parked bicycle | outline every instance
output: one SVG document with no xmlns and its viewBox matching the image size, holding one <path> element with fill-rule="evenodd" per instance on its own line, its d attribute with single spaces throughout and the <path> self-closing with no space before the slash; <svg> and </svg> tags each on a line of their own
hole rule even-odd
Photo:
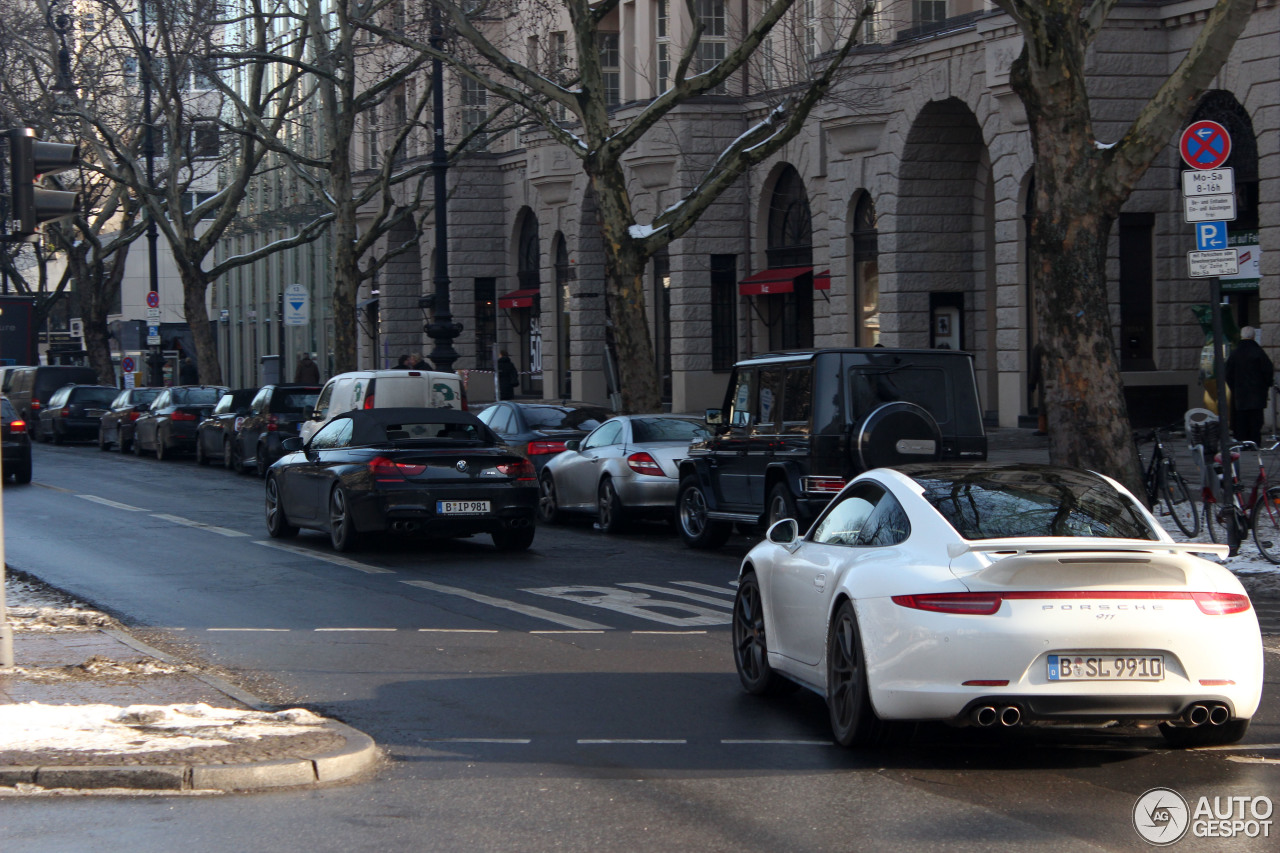
<svg viewBox="0 0 1280 853">
<path fill-rule="evenodd" d="M 1231 472 L 1234 500 L 1229 507 L 1211 493 L 1206 497 L 1205 510 L 1206 525 L 1211 541 L 1222 544 L 1227 541 L 1228 524 L 1236 524 L 1237 541 L 1244 541 L 1250 531 L 1261 554 L 1272 563 L 1280 564 L 1280 486 L 1271 486 L 1267 476 L 1263 450 L 1255 442 L 1244 442 L 1231 447 Z M 1239 462 L 1241 451 L 1255 451 L 1257 459 L 1257 475 L 1247 497 L 1239 486 Z M 1214 456 L 1215 470 L 1221 471 L 1221 453 Z"/>
<path fill-rule="evenodd" d="M 1149 504 L 1155 513 L 1170 516 L 1179 529 L 1189 537 L 1194 537 L 1200 533 L 1200 515 L 1199 508 L 1185 481 L 1176 468 L 1173 456 L 1166 452 L 1160 430 L 1154 429 L 1145 433 L 1135 435 L 1135 440 L 1139 445 L 1139 455 L 1141 459 L 1141 445 L 1146 442 L 1154 442 L 1150 459 L 1146 466 L 1144 477 L 1144 484 Z"/>
</svg>

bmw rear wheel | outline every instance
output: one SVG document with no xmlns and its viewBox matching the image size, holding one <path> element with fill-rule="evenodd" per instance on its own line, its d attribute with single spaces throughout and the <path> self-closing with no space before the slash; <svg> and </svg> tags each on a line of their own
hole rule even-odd
<svg viewBox="0 0 1280 853">
<path fill-rule="evenodd" d="M 883 746 L 906 731 L 903 724 L 887 723 L 878 718 L 872 706 L 867 678 L 865 658 L 855 611 L 850 601 L 845 600 L 838 609 L 830 625 L 827 647 L 827 701 L 832 731 L 837 742 L 844 746 Z"/>
<path fill-rule="evenodd" d="M 360 536 L 355 527 L 347 492 L 340 486 L 335 486 L 331 494 L 329 506 L 329 528 L 331 543 L 334 549 L 340 552 L 349 552 L 358 547 Z"/>
<path fill-rule="evenodd" d="M 269 535 L 273 538 L 292 538 L 298 534 L 298 528 L 289 523 L 283 508 L 279 484 L 276 477 L 269 477 L 266 482 L 265 489 L 265 502 L 266 524 Z"/>
<path fill-rule="evenodd" d="M 755 572 L 748 572 L 741 578 L 733 606 L 732 628 L 734 659 L 738 675 L 745 690 L 754 695 L 771 694 L 788 691 L 798 686 L 774 672 L 768 661 L 768 653 L 761 593 Z"/>
</svg>

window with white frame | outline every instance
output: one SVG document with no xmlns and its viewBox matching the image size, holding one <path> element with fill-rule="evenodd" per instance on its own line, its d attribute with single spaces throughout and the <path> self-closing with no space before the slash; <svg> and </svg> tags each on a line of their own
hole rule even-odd
<svg viewBox="0 0 1280 853">
<path fill-rule="evenodd" d="M 193 121 L 190 132 L 190 156 L 194 159 L 217 159 L 220 155 L 220 130 L 217 122 L 211 120 Z"/>
<path fill-rule="evenodd" d="M 945 21 L 947 17 L 947 5 L 946 0 L 914 0 L 914 18 L 913 25 L 918 26 L 924 26 Z"/>
<path fill-rule="evenodd" d="M 657 58 L 655 88 L 655 94 L 660 94 L 671 87 L 671 79 L 672 69 L 670 35 L 670 22 L 668 0 L 659 0 L 656 4 L 656 24 L 655 29 Z"/>
<path fill-rule="evenodd" d="M 725 59 L 727 52 L 727 32 L 726 5 L 724 0 L 698 0 L 697 11 L 704 28 L 697 48 L 696 71 L 701 74 L 709 71 Z M 726 88 L 723 83 L 708 91 L 712 94 L 725 94 Z"/>
<path fill-rule="evenodd" d="M 566 32 L 554 32 L 550 34 L 547 61 L 547 74 L 558 83 L 562 83 L 566 80 L 569 62 Z M 566 120 L 567 111 L 564 105 L 557 102 L 550 107 L 557 122 Z"/>
<path fill-rule="evenodd" d="M 461 129 L 464 136 L 474 132 L 484 124 L 488 118 L 487 105 L 487 89 L 475 80 L 464 76 L 461 81 L 462 85 L 461 100 Z M 487 143 L 487 136 L 483 134 L 477 137 L 475 144 L 482 147 Z"/>
<path fill-rule="evenodd" d="M 803 7 L 804 33 L 804 49 L 806 58 L 813 59 L 818 55 L 818 30 L 819 26 L 818 15 L 818 5 L 817 0 L 804 0 Z"/>
<path fill-rule="evenodd" d="M 597 41 L 605 98 L 607 106 L 617 106 L 621 101 L 621 75 L 620 38 L 617 32 L 612 33 L 603 32 L 597 34 Z"/>
<path fill-rule="evenodd" d="M 379 168 L 379 147 L 378 114 L 376 108 L 372 108 L 367 112 L 365 120 L 365 162 L 366 168 Z"/>
</svg>

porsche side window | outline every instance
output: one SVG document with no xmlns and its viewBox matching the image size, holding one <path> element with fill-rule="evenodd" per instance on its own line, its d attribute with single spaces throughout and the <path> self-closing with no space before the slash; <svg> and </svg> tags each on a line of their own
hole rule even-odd
<svg viewBox="0 0 1280 853">
<path fill-rule="evenodd" d="M 828 510 L 815 528 L 812 537 L 813 543 L 852 546 L 863 544 L 864 533 L 875 513 L 877 505 L 885 494 L 883 488 L 871 483 L 864 483 L 848 491 L 835 503 Z"/>
<path fill-rule="evenodd" d="M 886 546 L 899 544 L 905 540 L 910 532 L 910 525 L 906 512 L 893 495 L 885 493 L 861 531 L 859 544 L 874 547 Z"/>
</svg>

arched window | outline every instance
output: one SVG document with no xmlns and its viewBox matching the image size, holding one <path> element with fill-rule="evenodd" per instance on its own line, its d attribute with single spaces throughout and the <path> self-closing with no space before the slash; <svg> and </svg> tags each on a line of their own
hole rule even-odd
<svg viewBox="0 0 1280 853">
<path fill-rule="evenodd" d="M 863 192 L 855 207 L 852 236 L 854 271 L 854 292 L 855 316 L 854 345 L 861 347 L 874 347 L 880 340 L 878 261 L 878 236 L 875 206 L 870 194 Z"/>
<path fill-rule="evenodd" d="M 537 219 L 530 213 L 522 219 L 518 240 L 517 272 L 518 292 L 528 293 L 530 298 L 529 307 L 520 313 L 525 314 L 517 328 L 521 352 L 517 363 L 522 374 L 522 388 L 525 393 L 540 393 L 541 356 L 540 295 L 540 281 L 541 266 L 539 233 Z"/>
<path fill-rule="evenodd" d="M 769 347 L 774 350 L 808 348 L 813 346 L 814 336 L 813 311 L 812 232 L 810 210 L 803 181 L 794 168 L 788 166 L 776 182 L 771 199 L 768 220 L 767 256 L 769 269 L 793 269 L 797 271 L 791 278 L 792 287 L 789 291 L 761 297 L 769 329 Z"/>
</svg>

